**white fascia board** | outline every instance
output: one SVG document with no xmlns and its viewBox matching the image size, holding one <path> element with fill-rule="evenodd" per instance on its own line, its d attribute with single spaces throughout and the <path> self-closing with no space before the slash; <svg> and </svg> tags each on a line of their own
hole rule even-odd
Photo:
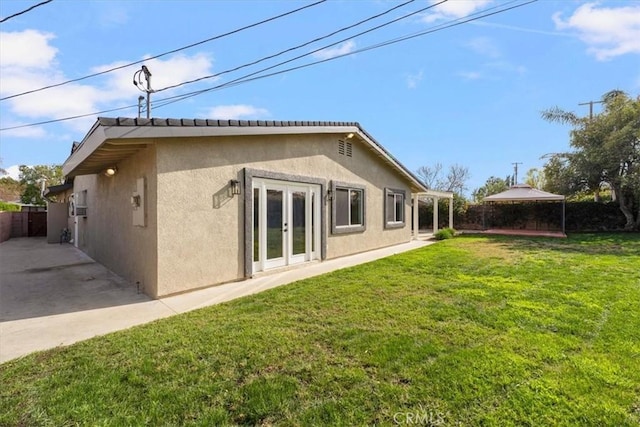
<svg viewBox="0 0 640 427">
<path fill-rule="evenodd" d="M 129 139 L 152 138 L 195 137 L 218 136 L 237 136 L 270 135 L 313 134 L 318 133 L 346 134 L 358 132 L 358 128 L 354 126 L 130 126 L 107 126 L 104 132 L 107 139 Z"/>
<path fill-rule="evenodd" d="M 369 146 L 394 167 L 397 171 L 403 175 L 411 182 L 416 186 L 421 189 L 426 191 L 427 190 L 423 183 L 418 180 L 408 172 L 405 167 L 392 157 L 391 158 L 390 154 L 379 145 L 375 142 L 370 139 L 367 135 L 363 133 L 358 129 L 357 133 Z"/>
<path fill-rule="evenodd" d="M 442 191 L 434 190 L 429 190 L 422 192 L 418 193 L 418 196 L 430 197 L 447 198 L 453 198 L 454 194 L 455 193 Z"/>
<path fill-rule="evenodd" d="M 84 161 L 106 140 L 104 132 L 104 128 L 96 124 L 89 132 L 80 145 L 70 156 L 64 163 L 62 167 L 62 171 L 64 176 L 68 175 L 80 165 Z"/>
</svg>

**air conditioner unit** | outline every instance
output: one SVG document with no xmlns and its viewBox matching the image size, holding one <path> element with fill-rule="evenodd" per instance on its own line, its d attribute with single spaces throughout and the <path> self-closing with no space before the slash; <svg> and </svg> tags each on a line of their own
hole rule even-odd
<svg viewBox="0 0 640 427">
<path fill-rule="evenodd" d="M 77 193 L 73 193 L 70 200 L 69 205 L 69 215 L 72 217 L 87 217 L 87 205 L 86 201 L 87 197 L 87 190 L 82 191 Z"/>
</svg>

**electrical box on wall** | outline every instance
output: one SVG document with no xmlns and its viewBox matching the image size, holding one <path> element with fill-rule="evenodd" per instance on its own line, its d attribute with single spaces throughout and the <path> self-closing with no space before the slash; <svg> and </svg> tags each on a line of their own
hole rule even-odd
<svg viewBox="0 0 640 427">
<path fill-rule="evenodd" d="M 145 203 L 145 178 L 138 178 L 136 181 L 136 190 L 132 193 L 131 200 L 131 204 L 133 211 L 133 225 L 142 227 L 146 226 Z"/>
</svg>

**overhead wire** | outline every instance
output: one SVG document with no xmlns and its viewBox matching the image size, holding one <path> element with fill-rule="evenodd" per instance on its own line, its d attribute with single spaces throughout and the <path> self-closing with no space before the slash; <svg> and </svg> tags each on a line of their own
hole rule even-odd
<svg viewBox="0 0 640 427">
<path fill-rule="evenodd" d="M 197 81 L 229 73 L 273 58 L 316 42 L 327 38 L 339 33 L 355 27 L 372 20 L 380 17 L 411 3 L 415 2 L 415 0 L 410 0 L 400 4 L 380 13 L 359 21 L 349 26 L 343 27 L 328 34 L 279 52 L 259 59 L 250 63 L 246 64 L 227 70 L 220 72 L 214 75 L 206 76 L 196 80 Z M 137 107 L 138 104 L 134 105 L 82 115 L 50 120 L 27 125 L 23 125 L 1 128 L 0 131 L 11 130 L 34 125 L 40 125 L 52 123 L 57 120 L 64 121 L 85 117 L 94 114 L 99 114 Z M 172 87 L 166 87 L 154 92 L 164 91 Z M 308 54 L 311 54 L 315 52 L 327 48 L 325 46 Z M 422 10 L 436 6 L 437 4 L 421 9 Z M 178 84 L 181 86 L 195 81 Z M 439 2 L 442 3 L 449 0 L 443 0 Z M 300 57 L 308 55 L 306 54 Z M 412 14 L 418 13 L 419 11 Z M 292 60 L 286 61 L 291 62 Z"/>
<path fill-rule="evenodd" d="M 374 31 L 404 19 L 411 17 L 444 3 L 449 0 L 441 0 L 437 3 L 435 3 L 399 17 L 373 27 L 361 32 L 323 46 L 306 53 L 297 56 L 262 69 L 245 76 L 245 77 L 254 75 L 300 59 L 314 54 L 345 42 L 355 38 Z M 178 87 L 208 78 L 217 77 L 223 73 L 217 73 L 211 75 L 202 77 L 191 81 L 184 82 L 170 86 L 154 91 L 156 93 L 169 89 Z"/>
<path fill-rule="evenodd" d="M 272 17 L 227 32 L 213 37 L 178 48 L 149 57 L 141 60 L 135 61 L 81 77 L 27 91 L 22 92 L 0 98 L 0 101 L 2 101 L 53 88 L 84 80 L 109 73 L 135 65 L 151 60 L 175 53 L 219 39 L 284 17 L 318 5 L 328 0 L 319 0 L 315 2 Z M 54 0 L 48 0 L 48 2 Z"/>
<path fill-rule="evenodd" d="M 527 5 L 539 1 L 537 0 L 531 0 L 510 7 L 487 13 L 486 12 L 500 8 L 506 5 L 515 3 L 522 0 L 512 0 L 505 3 L 470 14 L 465 17 L 453 20 L 443 23 L 422 31 L 403 36 L 363 48 L 339 55 L 290 68 L 259 76 L 254 75 L 265 70 L 258 71 L 219 85 L 213 87 L 175 96 L 157 100 L 153 107 L 157 109 L 161 107 L 212 91 L 234 86 L 270 77 L 305 68 L 327 62 L 344 57 L 376 49 L 418 37 L 460 25 Z"/>
<path fill-rule="evenodd" d="M 3 23 L 11 19 L 26 13 L 36 8 L 47 4 L 53 1 L 54 0 L 48 0 L 41 2 L 30 7 L 22 11 L 15 13 L 0 20 L 0 23 Z"/>
<path fill-rule="evenodd" d="M 416 1 L 417 0 L 410 0 L 379 13 L 350 25 L 334 31 L 323 36 L 317 37 L 311 40 L 295 46 L 261 58 L 252 62 L 248 63 L 210 75 L 168 86 L 158 90 L 154 91 L 155 93 L 193 83 L 217 77 L 266 61 L 309 45 L 328 38 L 385 15 Z"/>
<path fill-rule="evenodd" d="M 155 109 L 205 93 L 230 87 L 278 75 L 324 63 L 355 54 L 372 50 L 443 30 L 487 17 L 499 14 L 537 2 L 539 0 L 531 0 L 505 8 L 494 10 L 509 4 L 518 2 L 520 0 L 512 0 L 508 2 L 470 14 L 464 17 L 448 21 L 425 30 L 392 39 L 353 51 L 309 63 L 263 75 L 257 76 L 253 73 L 244 76 L 225 83 L 208 88 L 162 99 L 155 101 L 154 106 Z M 0 129 L 0 131 L 10 130 L 64 121 L 121 110 L 135 108 L 137 104 L 128 106 L 81 115 L 10 127 Z"/>
</svg>

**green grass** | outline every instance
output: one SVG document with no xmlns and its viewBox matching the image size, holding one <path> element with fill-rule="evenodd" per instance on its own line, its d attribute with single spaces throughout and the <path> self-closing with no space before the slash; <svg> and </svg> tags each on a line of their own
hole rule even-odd
<svg viewBox="0 0 640 427">
<path fill-rule="evenodd" d="M 73 345 L 35 354 L 0 365 L 0 425 L 313 425 L 391 425 L 400 424 L 487 426 L 637 426 L 640 422 L 640 237 L 636 234 L 574 235 L 568 239 L 461 237 L 364 265 L 313 278 L 267 292 Z"/>
</svg>

